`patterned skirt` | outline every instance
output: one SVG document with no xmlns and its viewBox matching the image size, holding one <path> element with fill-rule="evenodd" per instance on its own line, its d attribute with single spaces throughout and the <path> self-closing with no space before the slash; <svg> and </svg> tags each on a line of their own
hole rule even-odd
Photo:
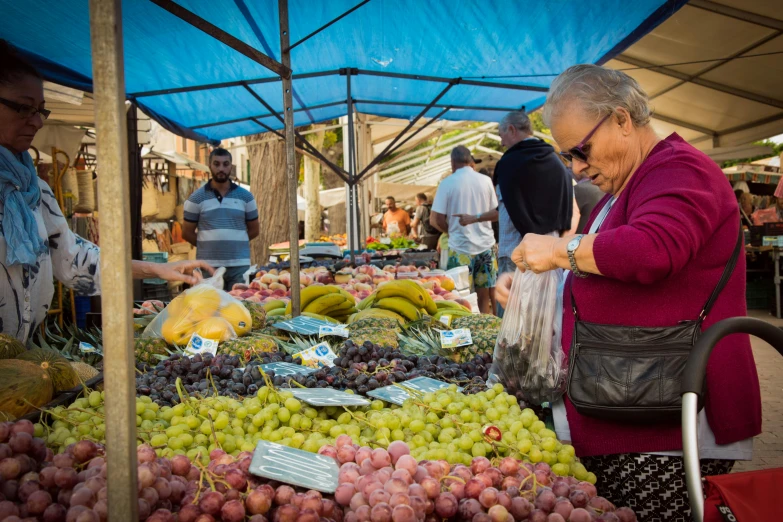
<svg viewBox="0 0 783 522">
<path fill-rule="evenodd" d="M 639 522 L 692 522 L 691 513 L 685 479 L 684 462 L 682 457 L 632 453 L 587 457 L 580 459 L 587 469 L 596 475 L 598 492 L 617 507 L 626 506 L 634 510 Z M 706 459 L 701 461 L 701 476 L 728 474 L 734 465 L 734 460 L 724 460 Z"/>
</svg>

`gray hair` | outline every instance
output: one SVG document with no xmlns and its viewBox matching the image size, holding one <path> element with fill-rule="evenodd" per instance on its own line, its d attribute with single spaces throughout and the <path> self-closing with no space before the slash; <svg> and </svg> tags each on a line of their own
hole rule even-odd
<svg viewBox="0 0 783 522">
<path fill-rule="evenodd" d="M 649 123 L 652 114 L 648 96 L 635 79 L 623 72 L 592 64 L 581 64 L 570 67 L 558 76 L 551 85 L 543 111 L 543 118 L 546 125 L 551 127 L 551 121 L 559 111 L 563 102 L 577 101 L 586 112 L 596 118 L 612 113 L 618 108 L 623 108 L 628 111 L 635 126 L 642 127 Z"/>
<path fill-rule="evenodd" d="M 508 128 L 512 126 L 522 133 L 528 135 L 532 135 L 533 133 L 531 122 L 527 114 L 523 111 L 513 111 L 505 115 L 498 125 L 500 132 L 505 132 Z"/>
<path fill-rule="evenodd" d="M 451 160 L 456 164 L 465 165 L 470 165 L 473 161 L 472 154 L 468 148 L 464 146 L 456 146 L 451 152 Z"/>
</svg>

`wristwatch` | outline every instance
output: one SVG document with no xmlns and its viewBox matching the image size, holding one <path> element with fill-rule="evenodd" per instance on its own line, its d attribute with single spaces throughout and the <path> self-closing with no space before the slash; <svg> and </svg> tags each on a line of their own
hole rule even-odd
<svg viewBox="0 0 783 522">
<path fill-rule="evenodd" d="M 578 269 L 575 258 L 575 253 L 580 244 L 582 239 L 585 235 L 579 234 L 572 239 L 567 245 L 567 253 L 572 273 L 577 277 L 582 278 L 586 278 L 587 274 L 583 273 Z"/>
<path fill-rule="evenodd" d="M 480 213 L 475 216 L 476 220 L 476 222 L 480 222 L 481 220 L 481 218 L 482 214 Z"/>
</svg>

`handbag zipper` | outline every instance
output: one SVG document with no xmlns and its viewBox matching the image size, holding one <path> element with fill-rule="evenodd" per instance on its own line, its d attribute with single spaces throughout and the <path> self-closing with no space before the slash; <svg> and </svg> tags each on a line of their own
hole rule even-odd
<svg viewBox="0 0 783 522">
<path fill-rule="evenodd" d="M 620 347 L 628 345 L 616 343 L 607 342 L 606 345 L 599 345 L 588 343 L 577 343 L 575 345 L 575 356 L 578 356 L 579 353 L 583 348 L 589 350 L 591 349 L 619 353 L 627 353 L 627 351 Z M 669 342 L 655 345 L 656 348 L 670 346 L 682 345 L 684 343 L 678 342 Z M 649 352 L 644 352 L 644 355 L 654 356 L 659 355 L 669 355 L 673 352 L 658 352 L 653 351 Z M 683 348 L 677 352 L 687 353 L 691 351 L 692 346 L 689 348 Z"/>
</svg>

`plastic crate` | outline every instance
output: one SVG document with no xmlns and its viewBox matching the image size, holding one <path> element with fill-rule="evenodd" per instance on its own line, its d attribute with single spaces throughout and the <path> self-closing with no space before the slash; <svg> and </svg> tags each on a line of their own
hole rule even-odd
<svg viewBox="0 0 783 522">
<path fill-rule="evenodd" d="M 155 263 L 168 263 L 168 252 L 147 252 L 142 254 L 143 261 Z M 148 284 L 152 284 L 156 285 L 165 284 L 166 282 L 165 280 L 158 278 L 151 278 L 147 279 L 143 279 L 143 283 Z"/>
<path fill-rule="evenodd" d="M 167 284 L 164 280 L 163 284 L 147 283 L 145 279 L 142 286 L 142 296 L 143 300 L 151 300 L 170 301 L 170 292 Z"/>
<path fill-rule="evenodd" d="M 767 310 L 771 308 L 775 293 L 775 286 L 773 280 L 769 279 L 759 279 L 757 280 L 749 280 L 746 285 L 746 299 L 747 309 L 752 310 L 760 309 Z"/>
</svg>

